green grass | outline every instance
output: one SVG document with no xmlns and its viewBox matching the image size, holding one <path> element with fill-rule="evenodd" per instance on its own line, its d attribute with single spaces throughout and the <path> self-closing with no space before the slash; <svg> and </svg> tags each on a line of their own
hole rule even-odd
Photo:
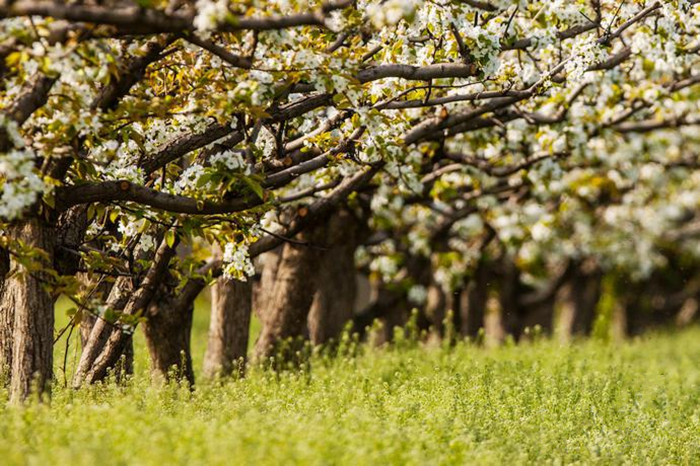
<svg viewBox="0 0 700 466">
<path fill-rule="evenodd" d="M 202 384 L 192 393 L 180 386 L 158 387 L 149 384 L 143 350 L 137 360 L 137 374 L 128 387 L 109 385 L 76 392 L 57 386 L 51 406 L 11 407 L 0 401 L 0 464 L 501 464 L 543 463 L 662 464 L 697 464 L 700 460 L 700 328 L 674 334 L 656 335 L 618 345 L 590 341 L 565 347 L 548 341 L 522 346 L 487 350 L 461 344 L 451 350 L 421 347 L 405 342 L 395 349 L 361 349 L 359 357 L 314 358 L 304 371 L 276 374 L 254 371 L 247 378 L 218 385 Z M 197 316 L 195 330 L 195 356 L 201 361 L 206 327 L 205 316 Z"/>
</svg>

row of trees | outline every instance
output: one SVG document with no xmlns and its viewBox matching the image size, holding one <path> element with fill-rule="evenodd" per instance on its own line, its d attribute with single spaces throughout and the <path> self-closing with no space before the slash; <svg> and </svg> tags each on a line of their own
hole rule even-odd
<svg viewBox="0 0 700 466">
<path fill-rule="evenodd" d="M 72 382 L 75 388 L 104 379 L 110 371 L 129 372 L 132 334 L 140 324 L 145 332 L 154 371 L 194 380 L 189 352 L 193 302 L 206 286 L 213 284 L 212 318 L 205 370 L 208 375 L 232 373 L 246 353 L 251 312 L 258 312 L 264 326 L 253 351 L 256 362 L 294 353 L 283 341 L 304 336 L 319 344 L 330 341 L 351 321 L 360 334 L 376 318 L 384 321 L 386 340 L 416 307 L 420 326 L 444 337 L 446 321 L 466 335 L 477 335 L 490 308 L 501 308 L 501 329 L 519 339 L 534 324 L 550 330 L 558 303 L 563 303 L 573 333 L 591 332 L 602 289 L 617 298 L 631 332 L 680 314 L 684 322 L 693 317 L 697 286 L 696 212 L 700 202 L 697 125 L 700 8 L 692 1 L 602 1 L 341 0 L 329 2 L 285 0 L 111 1 L 54 2 L 17 0 L 0 2 L 0 108 L 0 229 L 0 364 L 8 374 L 12 399 L 23 400 L 34 386 L 47 391 L 53 376 L 54 300 L 65 294 L 77 304 L 71 323 L 79 326 L 83 350 Z M 371 278 L 371 299 L 358 310 L 356 271 Z"/>
</svg>

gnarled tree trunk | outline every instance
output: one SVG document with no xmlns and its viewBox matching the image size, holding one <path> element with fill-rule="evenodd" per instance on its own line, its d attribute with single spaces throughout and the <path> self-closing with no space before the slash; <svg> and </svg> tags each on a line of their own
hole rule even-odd
<svg viewBox="0 0 700 466">
<path fill-rule="evenodd" d="M 204 375 L 209 378 L 229 376 L 237 371 L 242 376 L 244 368 L 244 361 L 247 355 L 252 304 L 252 296 L 253 286 L 250 281 L 246 282 L 220 277 L 212 287 L 211 317 L 208 338 L 208 342 L 204 362 Z"/>
<path fill-rule="evenodd" d="M 6 276 L 9 272 L 10 268 L 10 258 L 9 253 L 6 249 L 0 248 L 0 382 L 9 384 L 9 378 L 12 362 L 12 332 L 14 325 L 14 308 L 3 305 L 4 298 L 7 294 L 7 290 L 5 286 Z"/>
<path fill-rule="evenodd" d="M 52 267 L 53 239 L 52 228 L 41 220 L 36 218 L 30 218 L 20 222 L 11 228 L 10 234 L 13 240 L 18 240 L 39 253 L 36 257 L 11 257 L 9 274 L 2 285 L 2 298 L 0 302 L 0 347 L 2 351 L 4 364 L 10 364 L 10 396 L 13 401 L 22 401 L 34 390 L 43 393 L 48 393 L 53 374 L 53 358 L 54 300 L 45 288 L 44 283 L 50 279 L 50 274 L 45 270 Z"/>
<path fill-rule="evenodd" d="M 300 244 L 286 243 L 283 247 L 274 285 L 272 290 L 262 290 L 269 292 L 268 306 L 264 313 L 263 327 L 255 345 L 254 361 L 261 362 L 278 352 L 279 344 L 284 340 L 290 338 L 297 338 L 303 335 L 306 328 L 308 312 L 313 301 L 317 284 L 316 280 L 319 261 L 319 251 L 316 247 L 318 238 L 323 238 L 319 227 L 312 233 L 307 232 L 301 235 L 301 239 L 311 244 Z M 294 353 L 290 350 L 285 354 L 279 354 L 280 358 L 287 359 Z"/>
<path fill-rule="evenodd" d="M 111 308 L 122 310 L 128 297 L 128 293 L 131 289 L 131 285 L 127 278 L 121 277 L 114 283 L 101 279 L 96 282 L 91 282 L 85 274 L 82 281 L 82 287 L 87 295 L 103 297 L 103 301 Z M 94 347 L 98 352 L 105 345 L 108 334 L 103 320 L 87 310 L 83 310 L 79 320 L 79 329 L 82 349 L 81 362 L 85 363 L 82 357 L 90 352 L 85 350 L 91 343 L 90 336 L 98 324 L 101 330 L 97 330 L 95 340 L 96 346 Z M 116 379 L 120 380 L 124 377 L 133 374 L 133 343 L 126 347 L 119 364 L 114 369 Z M 94 362 L 95 352 L 89 363 Z"/>
<path fill-rule="evenodd" d="M 154 379 L 161 381 L 185 381 L 191 386 L 195 384 L 195 379 L 192 362 L 191 343 L 191 335 L 194 307 L 194 302 L 204 286 L 203 278 L 189 279 L 181 289 L 177 289 L 178 281 L 172 273 L 166 272 L 157 291 L 149 304 L 145 313 L 146 320 L 142 325 L 151 361 L 151 374 Z M 191 247 L 181 244 L 176 252 L 179 258 L 183 259 L 192 254 Z"/>
<path fill-rule="evenodd" d="M 126 349 L 132 342 L 132 329 L 111 326 L 100 318 L 92 330 L 88 344 L 84 349 L 73 382 L 73 387 L 78 388 L 84 383 L 90 384 L 104 380 L 109 370 L 115 368 Z M 147 308 L 167 272 L 169 263 L 174 254 L 174 249 L 163 239 L 140 285 L 132 292 L 128 293 L 126 283 L 118 287 L 116 282 L 112 292 L 119 293 L 115 298 L 122 307 L 122 316 L 133 316 Z M 107 332 L 107 338 L 104 344 L 100 346 L 100 341 L 103 337 L 101 332 Z M 122 304 L 124 297 L 127 301 Z"/>
<path fill-rule="evenodd" d="M 467 336 L 473 339 L 479 335 L 480 330 L 484 329 L 485 325 L 485 313 L 486 305 L 489 293 L 489 281 L 490 277 L 489 273 L 488 266 L 485 260 L 481 259 L 478 264 L 473 276 L 467 285 L 465 290 L 462 294 L 462 303 L 461 307 L 462 317 L 462 325 L 460 332 L 463 336 Z"/>
<path fill-rule="evenodd" d="M 113 327 L 105 319 L 90 315 L 85 315 L 81 321 L 80 326 L 82 350 L 73 380 L 74 389 L 80 387 L 85 376 L 106 344 Z M 108 308 L 114 311 L 122 311 L 134 289 L 130 277 L 119 277 L 112 286 L 106 302 Z M 123 372 L 128 373 L 133 369 L 133 347 L 131 342 L 126 347 L 122 358 L 125 367 Z M 120 371 L 115 366 L 115 371 Z"/>
<path fill-rule="evenodd" d="M 568 334 L 583 336 L 587 336 L 591 334 L 596 316 L 596 308 L 602 292 L 602 273 L 590 264 L 584 263 L 585 264 L 575 266 L 571 273 L 571 277 L 566 287 L 562 289 L 562 299 L 564 303 L 564 316 L 569 322 Z"/>
<path fill-rule="evenodd" d="M 408 320 L 408 305 L 405 294 L 397 291 L 388 289 L 379 279 L 374 279 L 370 281 L 370 302 L 358 313 L 353 317 L 353 332 L 359 334 L 360 338 L 365 338 L 368 329 L 372 330 L 372 326 L 376 320 L 380 322 L 383 327 L 377 331 L 373 331 L 368 337 L 373 344 L 378 346 L 392 340 L 393 334 L 393 330 L 395 326 L 401 326 Z"/>
<path fill-rule="evenodd" d="M 308 318 L 309 335 L 312 343 L 316 345 L 325 343 L 338 337 L 347 323 L 352 319 L 357 292 L 357 283 L 354 257 L 360 235 L 360 226 L 356 218 L 347 210 L 341 210 L 329 220 L 326 241 L 327 249 L 322 251 L 320 262 L 317 272 L 317 289 Z"/>
<path fill-rule="evenodd" d="M 445 328 L 444 323 L 447 313 L 448 300 L 444 290 L 432 279 L 427 291 L 427 299 L 425 305 L 425 315 L 428 320 L 432 337 L 438 340 L 443 337 Z"/>
<path fill-rule="evenodd" d="M 260 279 L 253 287 L 253 294 L 252 303 L 253 311 L 263 324 L 265 320 L 265 311 L 267 310 L 271 292 L 274 287 L 281 257 L 283 247 L 280 246 L 272 250 L 263 254 L 259 258 L 259 262 L 262 267 Z"/>
<path fill-rule="evenodd" d="M 133 341 L 129 341 L 125 347 L 122 355 L 118 362 L 113 369 L 113 373 L 115 378 L 118 382 L 133 374 L 134 370 L 134 354 Z M 85 348 L 89 343 L 90 336 L 93 329 L 100 319 L 94 315 L 86 312 L 81 318 L 80 327 L 81 347 Z M 108 336 L 108 332 L 102 332 L 99 337 L 98 348 L 104 347 Z"/>
<path fill-rule="evenodd" d="M 519 304 L 519 299 L 521 291 L 520 272 L 514 262 L 509 257 L 503 257 L 501 265 L 500 290 L 499 298 L 500 302 L 502 323 L 505 332 L 517 340 L 519 339 L 525 327 L 524 314 Z"/>
<path fill-rule="evenodd" d="M 186 380 L 191 386 L 195 383 L 190 343 L 194 304 L 196 294 L 188 293 L 186 289 L 176 293 L 177 280 L 169 273 L 167 279 L 163 281 L 148 307 L 146 313 L 146 319 L 143 325 L 143 329 L 149 351 L 151 363 L 151 371 L 154 378 L 166 381 L 173 379 L 178 380 Z"/>
</svg>

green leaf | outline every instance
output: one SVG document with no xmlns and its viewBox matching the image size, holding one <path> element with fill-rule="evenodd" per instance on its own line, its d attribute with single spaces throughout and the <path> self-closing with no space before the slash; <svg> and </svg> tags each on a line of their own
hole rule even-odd
<svg viewBox="0 0 700 466">
<path fill-rule="evenodd" d="M 241 178 L 256 195 L 261 199 L 263 199 L 264 195 L 264 190 L 262 186 L 256 181 L 249 177 L 242 176 Z"/>
<path fill-rule="evenodd" d="M 212 178 L 212 176 L 210 173 L 206 173 L 202 175 L 197 179 L 197 187 L 202 188 L 200 187 L 204 187 Z"/>
<path fill-rule="evenodd" d="M 175 234 L 174 230 L 168 230 L 165 235 L 165 239 L 168 246 L 168 247 L 173 248 L 173 247 L 175 243 Z"/>
</svg>

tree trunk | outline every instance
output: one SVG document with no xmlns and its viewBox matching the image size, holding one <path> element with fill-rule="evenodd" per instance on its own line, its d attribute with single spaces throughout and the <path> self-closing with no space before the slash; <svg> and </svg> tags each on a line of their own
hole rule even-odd
<svg viewBox="0 0 700 466">
<path fill-rule="evenodd" d="M 553 295 L 550 295 L 541 300 L 528 305 L 520 304 L 522 314 L 521 319 L 522 330 L 528 329 L 532 332 L 537 326 L 544 335 L 551 335 L 553 329 L 555 309 L 555 299 Z"/>
<path fill-rule="evenodd" d="M 104 319 L 89 314 L 84 316 L 80 324 L 82 351 L 73 380 L 73 387 L 78 388 L 82 383 L 85 376 L 106 344 L 113 326 Z M 119 277 L 113 285 L 106 301 L 107 307 L 113 311 L 122 311 L 134 289 L 130 277 Z M 129 368 L 133 369 L 133 346 L 129 352 L 128 348 L 123 357 L 125 367 L 124 372 L 129 374 Z M 128 357 L 131 352 L 131 358 Z"/>
<path fill-rule="evenodd" d="M 391 341 L 394 326 L 403 325 L 408 318 L 407 310 L 408 306 L 405 295 L 395 290 L 390 290 L 377 278 L 369 280 L 370 292 L 369 303 L 353 317 L 353 333 L 357 333 L 363 340 L 366 336 L 376 346 Z M 382 323 L 381 329 L 371 329 L 376 320 Z M 367 333 L 368 329 L 373 330 L 369 337 Z"/>
<path fill-rule="evenodd" d="M 461 334 L 469 337 L 473 339 L 479 335 L 480 330 L 484 329 L 485 325 L 485 312 L 489 288 L 489 273 L 487 264 L 482 258 L 479 262 L 472 278 L 467 285 L 465 292 L 462 293 L 462 304 L 461 308 L 462 316 L 462 321 Z"/>
<path fill-rule="evenodd" d="M 0 248 L 0 383 L 9 385 L 9 378 L 12 362 L 12 332 L 14 325 L 14 306 L 8 306 L 4 304 L 5 296 L 9 296 L 5 285 L 6 281 L 6 276 L 9 272 L 10 268 L 10 256 L 6 249 Z"/>
<path fill-rule="evenodd" d="M 11 228 L 12 239 L 23 243 L 41 254 L 33 258 L 31 266 L 27 267 L 27 257 L 21 257 L 22 263 L 13 257 L 10 261 L 10 272 L 2 286 L 2 299 L 0 303 L 0 347 L 2 351 L 4 364 L 9 364 L 10 370 L 10 396 L 12 401 L 21 401 L 27 398 L 33 390 L 41 394 L 49 391 L 53 373 L 54 300 L 43 286 L 51 277 L 47 270 L 52 265 L 53 243 L 52 228 L 39 219 L 27 219 Z"/>
<path fill-rule="evenodd" d="M 577 269 L 572 280 L 570 290 L 571 294 L 570 297 L 573 307 L 573 319 L 571 333 L 577 335 L 590 335 L 593 328 L 596 315 L 596 308 L 601 296 L 602 288 L 602 274 L 597 270 L 584 270 Z"/>
<path fill-rule="evenodd" d="M 359 237 L 360 229 L 357 221 L 348 210 L 341 210 L 329 220 L 326 241 L 328 249 L 322 251 L 322 255 L 317 273 L 318 277 L 317 288 L 308 318 L 309 337 L 314 345 L 323 344 L 339 337 L 345 325 L 352 319 L 357 292 L 357 282 L 354 256 Z"/>
<path fill-rule="evenodd" d="M 499 294 L 500 302 L 502 323 L 506 334 L 510 334 L 517 341 L 520 337 L 525 327 L 522 310 L 519 305 L 520 285 L 520 272 L 514 262 L 508 257 L 502 258 L 502 274 L 500 282 L 501 285 Z"/>
<path fill-rule="evenodd" d="M 119 362 L 127 348 L 132 344 L 133 327 L 128 329 L 109 325 L 104 319 L 99 319 L 92 330 L 88 344 L 84 349 L 73 382 L 74 388 L 78 388 L 84 383 L 90 384 L 104 380 L 108 374 L 109 370 L 114 368 Z M 122 316 L 131 317 L 142 311 L 146 310 L 168 270 L 169 263 L 174 254 L 174 248 L 167 245 L 167 241 L 163 240 L 160 245 L 140 285 L 132 292 L 127 292 L 130 279 L 126 283 L 120 282 L 123 277 L 117 280 L 112 292 L 116 294 L 115 298 L 122 307 Z M 108 332 L 106 342 L 100 347 L 99 342 L 103 337 L 101 332 Z M 126 297 L 126 303 L 122 302 Z"/>
<path fill-rule="evenodd" d="M 318 231 L 314 234 L 304 233 L 301 238 L 312 243 L 308 245 L 303 245 L 288 243 L 284 245 L 273 289 L 269 291 L 268 306 L 264 313 L 265 318 L 262 329 L 255 346 L 254 357 L 256 362 L 261 362 L 279 352 L 281 344 L 284 340 L 290 338 L 294 339 L 303 335 L 306 327 L 308 313 L 314 298 L 319 259 L 319 252 L 313 246 L 313 239 L 321 237 Z M 295 348 L 290 348 L 278 355 L 283 359 L 289 359 L 294 353 Z"/>
<path fill-rule="evenodd" d="M 134 369 L 134 352 L 133 341 L 129 341 L 125 347 L 122 356 L 117 364 L 113 369 L 113 373 L 116 381 L 119 382 L 124 381 L 128 376 L 133 375 Z M 88 343 L 92 330 L 100 319 L 94 315 L 86 312 L 81 318 L 80 327 L 81 347 L 84 348 Z M 103 332 L 99 340 L 98 347 L 101 351 L 107 340 L 108 332 Z"/>
<path fill-rule="evenodd" d="M 260 280 L 254 285 L 253 292 L 253 302 L 252 306 L 256 315 L 263 324 L 265 320 L 265 312 L 268 308 L 268 302 L 275 284 L 277 272 L 279 267 L 280 260 L 283 247 L 278 247 L 260 256 L 260 262 L 262 269 Z"/>
<path fill-rule="evenodd" d="M 434 281 L 432 279 L 427 291 L 427 299 L 425 305 L 425 315 L 429 322 L 429 326 L 431 334 L 430 336 L 438 340 L 444 336 L 444 321 L 447 314 L 447 298 L 442 288 Z"/>
<path fill-rule="evenodd" d="M 147 308 L 145 321 L 142 326 L 150 357 L 152 378 L 159 381 L 184 380 L 192 387 L 195 382 L 190 344 L 194 306 L 194 302 L 201 291 L 201 287 L 196 282 L 188 282 L 181 290 L 176 290 L 178 283 L 176 278 L 170 273 L 166 273 L 164 279 Z M 176 252 L 178 257 L 183 259 L 192 254 L 192 248 L 181 243 Z"/>
<path fill-rule="evenodd" d="M 252 297 L 253 285 L 250 281 L 246 282 L 220 277 L 212 287 L 211 317 L 209 331 L 207 348 L 204 361 L 204 375 L 209 378 L 229 376 L 234 373 L 243 374 L 244 368 L 244 362 L 247 354 L 252 306 Z"/>
<path fill-rule="evenodd" d="M 162 284 L 147 309 L 146 314 L 147 318 L 143 324 L 143 329 L 151 360 L 151 371 L 154 378 L 165 381 L 173 379 L 178 380 L 186 380 L 191 386 L 195 383 L 192 361 L 190 342 L 195 296 L 183 296 L 175 293 L 177 282 L 173 276 L 169 275 L 167 282 Z"/>
<path fill-rule="evenodd" d="M 126 285 L 130 290 L 130 284 L 125 282 L 126 278 L 121 278 L 115 283 L 100 279 L 97 281 L 91 281 L 86 273 L 82 277 L 82 288 L 87 295 L 91 295 L 102 297 L 103 302 L 107 302 L 108 307 L 122 309 L 128 297 L 128 292 L 122 292 L 120 296 L 116 290 L 123 289 Z M 83 310 L 79 320 L 79 329 L 82 349 L 81 358 L 85 348 L 90 344 L 90 337 L 95 327 L 101 319 L 87 310 Z M 133 373 L 133 344 L 127 346 L 118 366 L 114 368 L 115 377 L 119 381 Z M 97 340 L 97 350 L 101 350 L 105 343 L 108 335 L 106 331 L 96 332 Z M 102 322 L 99 325 L 104 331 L 106 322 Z M 121 288 L 115 288 L 118 284 Z M 114 291 L 115 295 L 111 295 Z"/>
<path fill-rule="evenodd" d="M 464 288 L 461 287 L 446 295 L 446 308 L 451 314 L 451 332 L 444 335 L 448 338 L 450 338 L 452 343 L 455 343 L 461 339 L 461 330 L 463 326 L 463 312 L 462 308 L 463 304 L 462 297 L 464 294 Z"/>
</svg>

